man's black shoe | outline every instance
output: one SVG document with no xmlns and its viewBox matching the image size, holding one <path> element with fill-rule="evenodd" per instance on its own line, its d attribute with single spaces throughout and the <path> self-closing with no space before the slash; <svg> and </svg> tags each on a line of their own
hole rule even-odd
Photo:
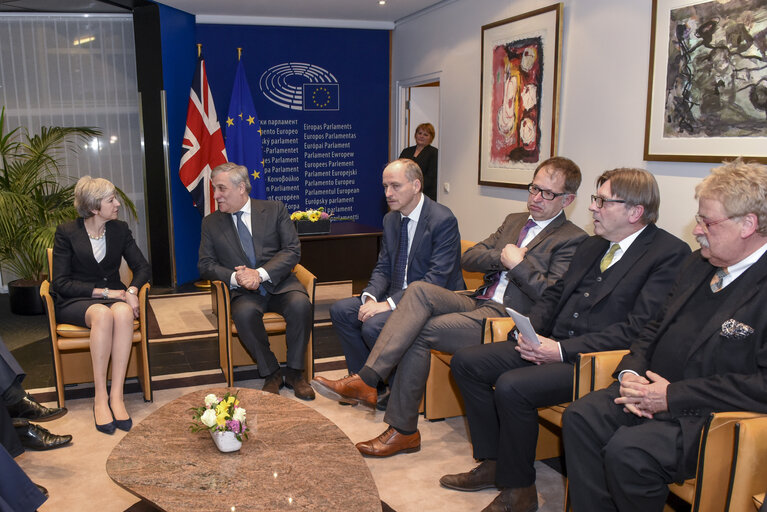
<svg viewBox="0 0 767 512">
<path fill-rule="evenodd" d="M 36 401 L 27 393 L 24 398 L 18 402 L 7 407 L 9 415 L 13 418 L 22 418 L 37 422 L 41 422 L 53 420 L 63 416 L 67 413 L 67 408 L 49 408 L 42 405 Z"/>
<path fill-rule="evenodd" d="M 13 424 L 17 435 L 22 444 L 26 448 L 36 450 L 47 450 L 56 448 L 68 444 L 72 439 L 72 435 L 57 435 L 53 434 L 46 429 L 22 419 L 14 419 Z"/>
</svg>

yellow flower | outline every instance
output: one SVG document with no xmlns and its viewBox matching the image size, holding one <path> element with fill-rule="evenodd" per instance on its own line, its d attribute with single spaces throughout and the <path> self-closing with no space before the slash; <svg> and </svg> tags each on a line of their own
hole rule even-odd
<svg viewBox="0 0 767 512">
<path fill-rule="evenodd" d="M 235 403 L 235 398 L 234 396 L 230 396 L 227 401 L 228 406 L 230 406 Z"/>
<path fill-rule="evenodd" d="M 219 414 L 216 418 L 216 422 L 218 426 L 222 426 L 225 425 L 228 414 L 224 413 L 223 414 Z"/>
<path fill-rule="evenodd" d="M 309 219 L 311 222 L 315 222 L 319 220 L 321 215 L 320 212 L 316 211 L 312 211 L 309 215 Z"/>
<path fill-rule="evenodd" d="M 229 413 L 227 413 L 229 406 L 227 402 L 221 401 L 216 407 L 216 413 L 218 417 L 222 416 L 223 415 L 225 416 Z"/>
<path fill-rule="evenodd" d="M 290 217 L 291 220 L 294 221 L 299 220 L 302 214 L 302 212 L 297 211 L 293 213 L 292 213 Z"/>
</svg>

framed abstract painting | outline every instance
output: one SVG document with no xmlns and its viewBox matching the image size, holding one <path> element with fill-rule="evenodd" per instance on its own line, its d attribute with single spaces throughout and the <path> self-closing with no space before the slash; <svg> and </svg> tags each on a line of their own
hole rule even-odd
<svg viewBox="0 0 767 512">
<path fill-rule="evenodd" d="M 553 5 L 482 26 L 479 164 L 478 184 L 524 188 L 531 182 L 535 167 L 542 161 L 556 154 L 562 23 L 562 3 Z"/>
<path fill-rule="evenodd" d="M 712 0 L 702 1 L 680 0 L 654 0 L 644 154 L 645 160 L 716 162 L 740 156 L 767 163 L 767 5 L 766 0 Z"/>
</svg>

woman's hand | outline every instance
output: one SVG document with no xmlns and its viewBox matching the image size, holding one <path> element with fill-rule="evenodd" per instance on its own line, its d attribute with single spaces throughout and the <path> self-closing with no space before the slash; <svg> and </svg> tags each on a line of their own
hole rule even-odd
<svg viewBox="0 0 767 512">
<path fill-rule="evenodd" d="M 137 294 L 127 293 L 129 292 L 124 291 L 124 298 L 123 300 L 133 308 L 134 318 L 139 318 L 139 302 Z"/>
</svg>

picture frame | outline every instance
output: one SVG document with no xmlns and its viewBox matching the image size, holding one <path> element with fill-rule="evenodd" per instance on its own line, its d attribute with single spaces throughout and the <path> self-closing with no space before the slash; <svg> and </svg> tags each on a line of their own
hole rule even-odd
<svg viewBox="0 0 767 512">
<path fill-rule="evenodd" d="M 754 43 L 755 35 L 767 28 L 767 4 L 758 0 L 731 0 L 727 2 L 712 0 L 653 0 L 644 154 L 645 160 L 660 161 L 708 162 L 716 163 L 742 156 L 747 160 L 767 162 L 767 61 Z"/>
<path fill-rule="evenodd" d="M 525 189 L 530 182 L 535 169 L 540 162 L 556 154 L 557 141 L 562 29 L 562 2 L 482 26 L 481 52 L 479 162 L 478 184 Z"/>
</svg>

